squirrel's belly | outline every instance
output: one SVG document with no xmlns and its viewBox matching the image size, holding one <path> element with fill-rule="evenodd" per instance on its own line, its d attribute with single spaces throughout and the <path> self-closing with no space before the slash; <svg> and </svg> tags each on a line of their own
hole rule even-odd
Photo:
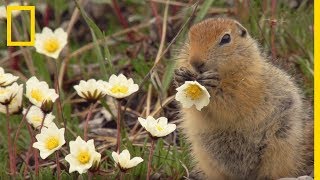
<svg viewBox="0 0 320 180">
<path fill-rule="evenodd" d="M 267 145 L 265 141 L 264 136 L 258 137 L 247 137 L 242 133 L 235 131 L 230 130 L 226 131 L 217 131 L 213 132 L 203 132 L 199 134 L 197 139 L 200 139 L 199 148 L 203 150 L 202 152 L 207 156 L 208 161 L 212 161 L 219 166 L 213 168 L 218 168 L 218 170 L 228 177 L 234 179 L 254 179 L 257 175 L 257 174 L 263 153 Z"/>
</svg>

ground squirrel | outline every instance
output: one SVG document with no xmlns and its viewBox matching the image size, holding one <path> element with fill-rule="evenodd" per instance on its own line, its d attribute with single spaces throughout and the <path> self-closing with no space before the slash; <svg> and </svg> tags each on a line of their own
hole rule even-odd
<svg viewBox="0 0 320 180">
<path fill-rule="evenodd" d="M 309 119 L 307 109 L 303 102 L 301 93 L 291 78 L 283 71 L 268 62 L 267 58 L 262 55 L 256 42 L 242 25 L 233 19 L 219 18 L 212 18 L 199 23 L 191 27 L 188 35 L 188 39 L 179 56 L 175 76 L 175 81 L 178 86 L 189 80 L 196 80 L 207 88 L 211 96 L 210 102 L 208 106 L 199 111 L 194 108 L 186 109 L 181 109 L 182 115 L 182 127 L 187 138 L 191 143 L 192 151 L 198 167 L 205 175 L 207 179 L 276 179 L 284 177 L 294 177 L 308 173 L 306 169 L 312 160 L 313 152 L 313 120 Z"/>
</svg>

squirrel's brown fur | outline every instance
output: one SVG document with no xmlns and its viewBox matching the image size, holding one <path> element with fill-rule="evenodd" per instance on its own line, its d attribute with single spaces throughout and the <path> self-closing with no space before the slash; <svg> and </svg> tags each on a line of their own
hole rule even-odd
<svg viewBox="0 0 320 180">
<path fill-rule="evenodd" d="M 283 177 L 293 177 L 306 174 L 308 169 L 307 164 L 312 161 L 313 137 L 313 122 L 308 116 L 308 111 L 303 102 L 301 93 L 291 78 L 284 72 L 268 62 L 266 58 L 262 55 L 255 40 L 251 38 L 246 29 L 235 20 L 222 18 L 212 18 L 199 23 L 191 27 L 188 40 L 180 53 L 175 74 L 175 80 L 178 86 L 188 80 L 196 80 L 206 86 L 211 96 L 209 105 L 200 111 L 193 107 L 188 109 L 181 109 L 183 130 L 191 144 L 193 153 L 199 169 L 205 173 L 206 179 L 275 179 Z M 222 44 L 221 38 L 227 33 L 232 41 Z"/>
</svg>

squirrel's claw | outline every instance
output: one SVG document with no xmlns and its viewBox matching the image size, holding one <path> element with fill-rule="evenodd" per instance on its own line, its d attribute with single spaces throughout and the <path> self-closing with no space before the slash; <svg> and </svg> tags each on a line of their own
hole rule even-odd
<svg viewBox="0 0 320 180">
<path fill-rule="evenodd" d="M 199 74 L 196 80 L 202 85 L 206 87 L 208 89 L 216 87 L 220 84 L 220 80 L 219 76 L 217 72 L 208 71 L 206 72 L 205 72 L 201 74 Z"/>
<path fill-rule="evenodd" d="M 219 80 L 219 74 L 217 72 L 207 71 L 203 73 L 198 75 L 197 80 L 203 80 L 212 79 Z"/>
<path fill-rule="evenodd" d="M 185 67 L 181 67 L 181 68 L 175 70 L 174 73 L 175 76 L 174 77 L 175 84 L 177 87 L 182 85 L 185 81 L 192 81 L 196 80 L 196 75 L 186 68 Z"/>
</svg>

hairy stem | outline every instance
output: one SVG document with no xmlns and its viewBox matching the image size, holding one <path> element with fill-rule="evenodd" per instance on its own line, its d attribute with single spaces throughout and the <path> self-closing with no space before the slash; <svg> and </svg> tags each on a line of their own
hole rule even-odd
<svg viewBox="0 0 320 180">
<path fill-rule="evenodd" d="M 44 112 L 43 117 L 41 123 L 41 125 L 39 131 L 41 132 L 42 129 L 44 124 L 45 119 L 47 114 L 45 113 Z"/>
<path fill-rule="evenodd" d="M 24 169 L 24 173 L 23 173 L 26 178 L 28 171 L 29 168 L 30 172 L 32 171 L 29 165 L 29 163 L 28 163 L 32 153 L 33 148 L 32 150 L 32 144 L 30 144 L 28 150 L 24 161 L 26 165 Z"/>
<path fill-rule="evenodd" d="M 88 174 L 88 180 L 92 180 L 93 174 L 93 173 L 89 171 Z"/>
<path fill-rule="evenodd" d="M 122 14 L 119 6 L 117 0 L 112 0 L 112 4 L 116 15 L 121 24 L 124 28 L 128 28 L 129 25 L 127 21 L 123 15 Z M 134 36 L 133 32 L 128 32 L 127 36 L 129 41 L 134 41 Z"/>
<path fill-rule="evenodd" d="M 36 148 L 33 148 L 33 152 L 35 164 L 35 173 L 37 177 L 39 173 L 39 165 L 38 152 Z M 31 145 L 33 145 L 35 141 L 35 138 L 31 128 L 30 124 L 27 124 L 28 130 L 31 137 Z"/>
<path fill-rule="evenodd" d="M 59 180 L 62 178 L 60 176 L 61 172 L 59 158 L 59 151 L 56 151 L 55 156 L 56 156 L 56 160 L 57 174 L 57 179 Z"/>
<path fill-rule="evenodd" d="M 155 141 L 152 137 L 151 140 L 151 145 L 148 159 L 148 163 L 147 176 L 147 180 L 151 179 L 150 178 L 151 171 L 152 159 L 154 151 Z"/>
<path fill-rule="evenodd" d="M 12 146 L 11 135 L 10 120 L 9 105 L 4 106 L 6 107 L 6 122 L 7 134 L 8 148 L 9 156 L 9 160 L 10 174 L 13 175 L 15 174 L 15 161 L 14 159 Z"/>
<path fill-rule="evenodd" d="M 120 149 L 121 141 L 120 143 L 121 139 L 121 100 L 118 100 L 118 108 L 117 123 L 117 153 L 121 152 L 120 151 Z"/>
<path fill-rule="evenodd" d="M 150 0 L 150 4 L 152 12 L 156 19 L 156 24 L 158 32 L 159 39 L 161 37 L 162 31 L 161 24 L 161 20 L 159 15 L 157 11 L 157 4 L 155 2 L 151 1 Z"/>
<path fill-rule="evenodd" d="M 26 115 L 27 115 L 31 107 L 31 104 L 27 109 L 24 115 L 23 116 L 23 117 L 20 123 L 19 124 L 19 125 L 14 138 L 13 147 L 14 148 L 13 151 L 14 158 L 16 161 L 17 153 L 17 146 L 16 148 L 18 139 L 21 129 L 21 128 L 26 119 Z M 28 167 L 28 164 L 27 165 Z"/>
<path fill-rule="evenodd" d="M 84 140 L 87 141 L 88 139 L 88 124 L 92 114 L 92 112 L 94 105 L 92 102 L 90 105 L 88 114 L 85 122 L 84 131 Z"/>
<path fill-rule="evenodd" d="M 58 60 L 55 60 L 55 89 L 58 95 L 59 95 L 57 101 L 57 110 L 58 116 L 62 119 L 64 126 L 65 130 L 66 128 L 66 120 L 64 118 L 62 109 L 61 100 L 60 84 L 59 79 Z"/>
</svg>

